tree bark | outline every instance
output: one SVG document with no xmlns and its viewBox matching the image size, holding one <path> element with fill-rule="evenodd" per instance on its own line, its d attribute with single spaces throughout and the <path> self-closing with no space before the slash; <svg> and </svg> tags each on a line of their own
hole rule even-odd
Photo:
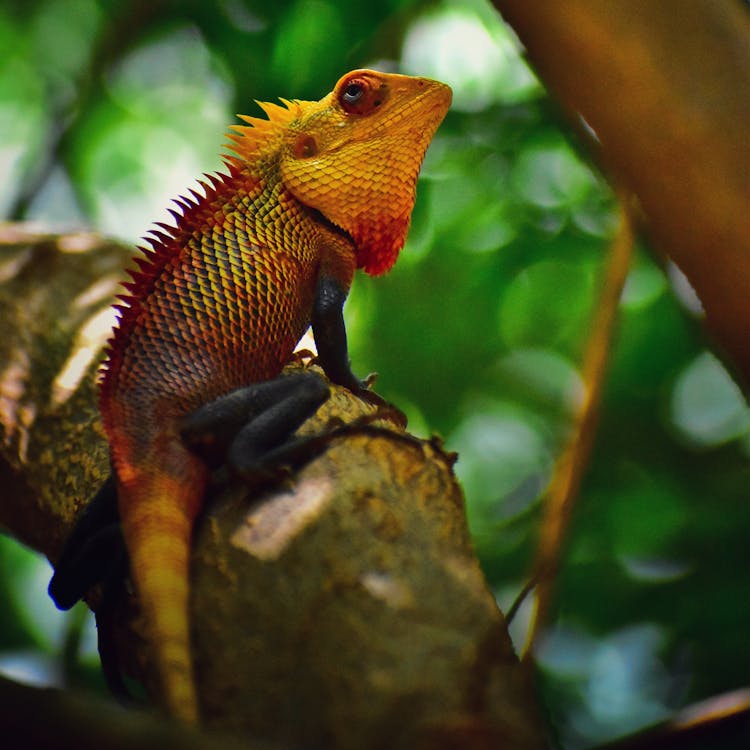
<svg viewBox="0 0 750 750">
<path fill-rule="evenodd" d="M 340 748 L 545 747 L 544 732 L 527 679 L 512 650 L 505 623 L 479 569 L 467 532 L 463 497 L 452 473 L 453 458 L 435 440 L 417 440 L 402 431 L 383 409 L 371 426 L 334 438 L 326 450 L 289 479 L 258 494 L 233 484 L 219 488 L 196 530 L 191 581 L 191 627 L 202 716 L 206 726 L 286 743 Z M 57 236 L 30 233 L 15 225 L 0 226 L 0 322 L 6 334 L 0 341 L 0 481 L 4 486 L 0 525 L 54 561 L 78 511 L 108 473 L 108 453 L 94 405 L 94 382 L 101 346 L 113 321 L 107 309 L 129 250 L 93 235 Z M 154 677 L 135 602 L 123 591 L 113 636 L 130 673 L 143 680 L 155 699 Z M 377 410 L 337 387 L 331 398 L 300 431 L 319 435 Z"/>
<path fill-rule="evenodd" d="M 750 346 L 746 337 L 750 311 L 750 14 L 741 0 L 573 0 L 563 1 L 493 0 L 496 7 L 518 35 L 536 72 L 573 121 L 583 120 L 595 132 L 598 159 L 614 184 L 636 195 L 645 219 L 645 229 L 654 244 L 683 271 L 702 301 L 709 331 L 733 363 L 746 388 L 750 383 Z"/>
</svg>

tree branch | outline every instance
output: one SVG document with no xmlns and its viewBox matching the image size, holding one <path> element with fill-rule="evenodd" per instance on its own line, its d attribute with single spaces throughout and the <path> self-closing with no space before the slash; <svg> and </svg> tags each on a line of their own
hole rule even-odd
<svg viewBox="0 0 750 750">
<path fill-rule="evenodd" d="M 594 445 L 608 361 L 617 320 L 618 305 L 630 266 L 634 240 L 630 215 L 625 202 L 620 200 L 620 223 L 612 243 L 601 285 L 601 294 L 592 319 L 581 368 L 583 391 L 569 439 L 559 458 L 548 489 L 531 580 L 536 581 L 536 597 L 523 658 L 532 657 L 534 646 L 547 622 L 552 604 L 555 580 L 559 571 L 565 540 L 582 480 Z"/>
<path fill-rule="evenodd" d="M 19 684 L 0 676 L 0 733 L 5 747 L 29 750 L 102 750 L 193 750 L 296 750 L 290 746 L 254 741 L 246 737 L 241 741 L 229 735 L 196 731 L 143 713 L 127 712 L 101 699 Z"/>
<path fill-rule="evenodd" d="M 544 747 L 544 735 L 526 679 L 514 654 L 501 615 L 479 569 L 466 528 L 463 499 L 452 472 L 452 460 L 435 441 L 421 441 L 406 435 L 383 414 L 375 429 L 357 430 L 334 439 L 326 451 L 286 482 L 251 498 L 243 485 L 218 490 L 196 532 L 192 574 L 192 635 L 202 713 L 207 725 L 272 739 L 350 748 L 387 747 Z M 11 226 L 0 230 L 0 322 L 7 334 L 0 342 L 0 479 L 11 491 L 0 507 L 0 522 L 24 541 L 55 560 L 76 513 L 108 472 L 107 453 L 93 403 L 93 382 L 100 343 L 111 324 L 106 312 L 127 250 L 92 235 L 69 237 L 33 235 Z M 122 594 L 115 637 L 128 668 L 153 691 L 154 677 L 133 600 Z M 302 429 L 316 435 L 377 410 L 341 388 Z"/>
<path fill-rule="evenodd" d="M 616 185 L 636 194 L 645 217 L 645 228 L 654 244 L 680 267 L 694 287 L 704 307 L 709 330 L 733 362 L 746 387 L 750 382 L 750 348 L 747 344 L 747 325 L 750 320 L 750 101 L 750 14 L 739 0 L 694 0 L 688 4 L 679 0 L 571 0 L 564 2 L 493 1 L 525 45 L 530 62 L 573 121 L 582 116 L 599 140 L 601 163 Z"/>
</svg>

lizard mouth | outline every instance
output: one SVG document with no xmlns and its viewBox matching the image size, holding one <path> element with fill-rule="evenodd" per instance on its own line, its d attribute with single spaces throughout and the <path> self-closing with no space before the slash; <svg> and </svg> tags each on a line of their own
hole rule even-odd
<svg viewBox="0 0 750 750">
<path fill-rule="evenodd" d="M 426 136 L 428 142 L 442 121 L 450 106 L 452 99 L 452 91 L 447 85 L 428 79 L 421 79 L 423 86 L 416 94 L 412 93 L 411 97 L 404 96 L 404 103 L 392 111 L 389 117 L 377 122 L 375 128 L 370 132 L 368 138 L 377 137 L 381 132 L 386 133 L 407 120 L 412 120 Z M 394 99 L 398 98 L 399 90 L 397 86 L 391 95 Z"/>
</svg>

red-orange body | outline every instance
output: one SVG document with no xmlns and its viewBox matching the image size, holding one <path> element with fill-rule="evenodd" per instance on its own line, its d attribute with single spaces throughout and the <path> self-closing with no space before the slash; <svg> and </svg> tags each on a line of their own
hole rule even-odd
<svg viewBox="0 0 750 750">
<path fill-rule="evenodd" d="M 187 608 L 190 536 L 210 476 L 207 467 L 180 439 L 180 421 L 198 407 L 234 389 L 278 376 L 311 320 L 317 285 L 322 276 L 331 277 L 346 291 L 358 266 L 376 274 L 389 269 L 403 243 L 413 204 L 416 178 L 425 150 L 450 101 L 450 90 L 437 82 L 357 70 L 341 79 L 333 92 L 319 102 L 284 102 L 284 106 L 262 105 L 270 119 L 244 118 L 251 126 L 237 128 L 227 174 L 214 177 L 177 215 L 177 227 L 155 233 L 123 300 L 120 321 L 111 341 L 100 388 L 100 408 L 117 480 L 118 503 L 134 581 L 146 620 L 167 710 L 186 721 L 198 718 L 190 657 Z"/>
</svg>

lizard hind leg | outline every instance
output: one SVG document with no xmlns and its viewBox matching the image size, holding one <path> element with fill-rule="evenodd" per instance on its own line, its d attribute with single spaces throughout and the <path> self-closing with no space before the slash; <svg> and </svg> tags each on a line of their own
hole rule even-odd
<svg viewBox="0 0 750 750">
<path fill-rule="evenodd" d="M 295 430 L 312 415 L 329 396 L 329 388 L 321 377 L 313 373 L 301 373 L 252 384 L 236 390 L 201 407 L 183 420 L 181 434 L 186 445 L 212 463 L 225 461 L 234 475 L 248 482 L 275 478 L 283 473 L 283 464 L 299 465 L 313 456 L 298 449 L 309 441 L 290 439 Z"/>
</svg>

